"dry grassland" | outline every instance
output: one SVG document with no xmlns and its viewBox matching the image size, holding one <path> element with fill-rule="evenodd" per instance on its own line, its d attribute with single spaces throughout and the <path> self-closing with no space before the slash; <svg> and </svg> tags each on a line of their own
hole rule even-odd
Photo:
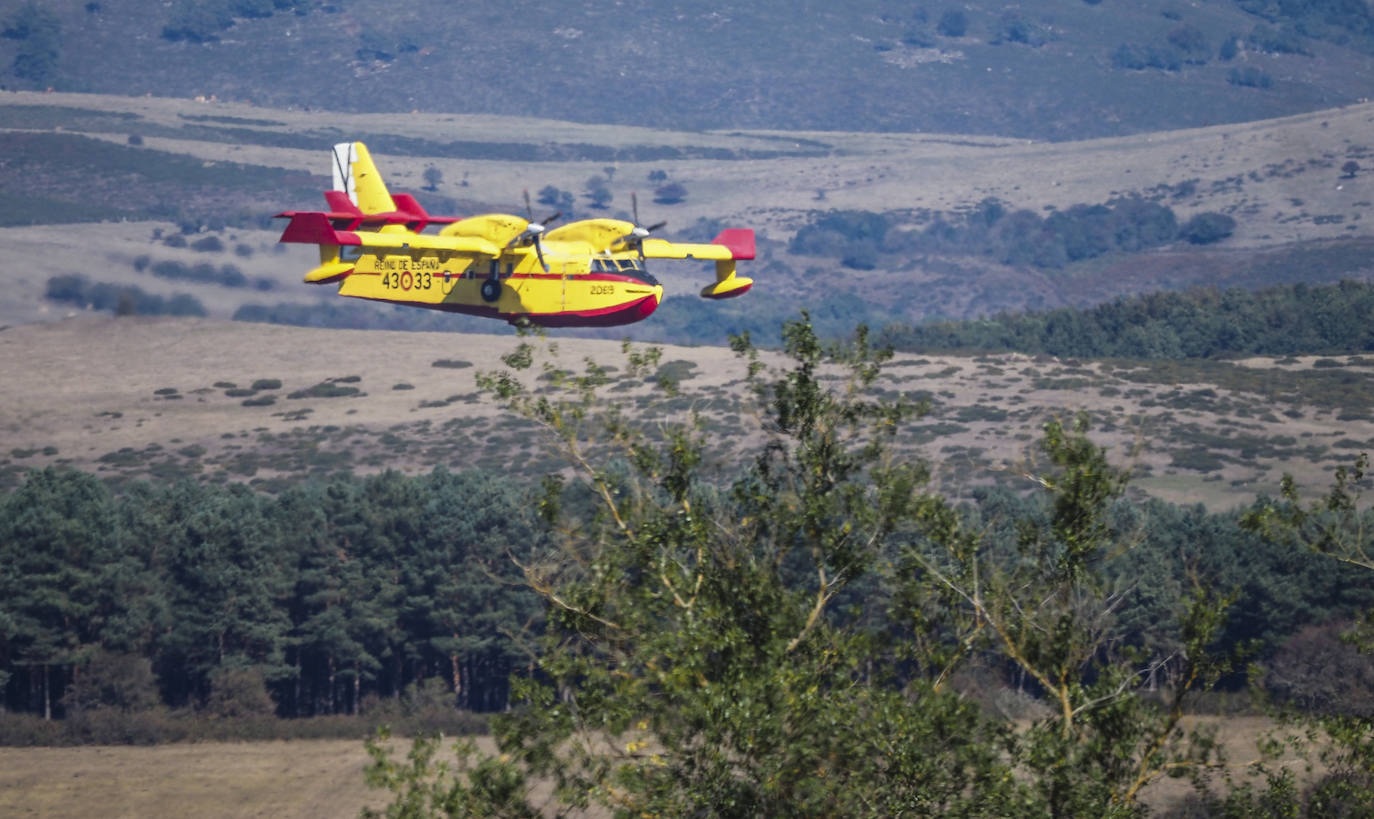
<svg viewBox="0 0 1374 819">
<path fill-rule="evenodd" d="M 386 802 L 384 794 L 367 791 L 362 773 L 367 757 L 361 741 L 332 740 L 279 742 L 178 744 L 144 747 L 0 748 L 0 815 L 11 817 L 50 817 L 93 818 L 174 816 L 195 817 L 298 817 L 302 819 L 355 816 L 365 806 L 378 807 Z"/>
<path fill-rule="evenodd" d="M 1111 197 L 1196 180 L 1196 193 L 1169 202 L 1183 219 L 1200 210 L 1233 212 L 1240 222 L 1233 244 L 1273 245 L 1298 240 L 1369 235 L 1371 228 L 1355 215 L 1374 198 L 1374 185 L 1365 176 L 1343 180 L 1339 168 L 1351 150 L 1367 152 L 1374 102 L 1266 121 L 1066 143 L 941 134 L 881 134 L 846 132 L 690 132 L 467 114 L 353 114 L 266 109 L 235 103 L 96 95 L 3 92 L 0 104 L 44 105 L 136 114 L 156 124 L 179 128 L 207 116 L 268 122 L 255 129 L 292 133 L 333 129 L 344 139 L 353 134 L 380 133 L 444 142 L 577 143 L 611 147 L 654 146 L 784 154 L 766 159 L 692 159 L 615 163 L 616 186 L 646 186 L 647 171 L 661 169 L 688 186 L 690 197 L 663 212 L 679 228 L 701 218 L 717 218 L 788 236 L 809 210 L 958 210 L 989 196 L 1032 209 L 1108 201 Z M 520 208 L 520 191 L 547 185 L 580 192 L 587 177 L 604 173 L 605 162 L 532 162 L 379 156 L 383 174 L 396 189 L 418 189 L 430 164 L 444 172 L 439 192 L 462 200 L 477 198 L 504 208 Z M 150 136 L 146 147 L 199 157 L 208 162 L 235 161 L 324 175 L 328 145 L 310 151 Z M 814 142 L 826 148 L 824 156 L 786 154 L 808 151 Z M 103 134 L 98 137 L 120 142 L 120 135 Z M 285 203 L 264 203 L 265 211 Z"/>
<path fill-rule="evenodd" d="M 379 807 L 388 801 L 387 794 L 366 789 L 361 772 L 367 758 L 361 742 L 342 740 L 241 743 L 180 744 L 145 747 L 0 748 L 0 814 L 9 817 L 67 817 L 71 819 L 160 816 L 313 818 L 355 816 L 363 806 Z M 1222 722 L 1220 737 L 1233 776 L 1242 777 L 1244 764 L 1256 758 L 1256 742 L 1275 728 L 1269 720 L 1259 717 L 1235 717 Z M 1156 810 L 1168 810 L 1192 793 L 1186 780 L 1159 779 L 1145 791 L 1144 801 Z M 1304 781 L 1309 776 L 1298 759 L 1290 756 L 1286 761 Z M 489 737 L 476 738 L 485 753 L 494 750 Z M 545 798 L 545 788 L 537 787 L 536 797 Z M 404 740 L 393 746 L 404 754 Z"/>
<path fill-rule="evenodd" d="M 26 469 L 59 462 L 110 477 L 251 480 L 353 471 L 491 468 L 535 473 L 557 468 L 542 437 L 504 412 L 476 389 L 475 372 L 501 367 L 500 358 L 519 342 L 514 336 L 327 330 L 194 319 L 84 317 L 0 330 L 0 467 L 12 480 Z M 1188 384 L 1134 379 L 1133 371 L 1105 364 L 1016 356 L 904 356 L 890 363 L 878 385 L 888 396 L 931 401 L 931 415 L 912 422 L 899 444 L 933 463 L 938 485 L 956 495 L 989 481 L 1015 481 L 1028 468 L 1043 422 L 1089 411 L 1095 438 L 1136 475 L 1135 486 L 1167 500 L 1226 508 L 1275 489 L 1285 470 L 1311 488 L 1325 484 L 1329 471 L 1374 440 L 1374 418 L 1318 401 L 1320 396 L 1260 392 L 1268 382 L 1248 375 L 1276 370 L 1298 376 L 1313 371 L 1314 358 L 1213 365 Z M 749 447 L 754 427 L 742 385 L 744 365 L 725 347 L 665 347 L 662 360 L 688 362 L 682 397 L 667 410 L 698 409 L 719 443 L 714 454 L 727 463 Z M 563 366 L 580 369 L 585 358 L 623 367 L 618 341 L 556 339 Z M 612 385 L 606 394 L 646 413 L 652 385 L 628 381 Z M 339 397 L 289 397 L 324 382 L 359 392 Z M 1353 363 L 1323 370 L 1366 380 L 1370 365 Z M 282 382 L 247 398 L 235 393 L 263 378 Z M 1208 383 L 1209 376 L 1240 380 L 1239 384 Z M 444 360 L 472 366 L 433 366 Z"/>
</svg>

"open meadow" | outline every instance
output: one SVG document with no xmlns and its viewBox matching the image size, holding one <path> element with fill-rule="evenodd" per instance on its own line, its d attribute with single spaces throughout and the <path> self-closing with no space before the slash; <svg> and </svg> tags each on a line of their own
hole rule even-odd
<svg viewBox="0 0 1374 819">
<path fill-rule="evenodd" d="M 369 792 L 363 780 L 363 767 L 368 758 L 361 742 L 341 740 L 283 742 L 174 744 L 145 747 L 0 748 L 0 814 L 10 817 L 138 817 L 163 816 L 230 817 L 353 817 L 365 806 L 377 807 L 385 803 L 385 794 Z"/>
<path fill-rule="evenodd" d="M 347 740 L 298 740 L 230 743 L 209 742 L 139 747 L 0 748 L 0 813 L 8 817 L 63 817 L 67 819 L 107 819 L 173 815 L 225 819 L 233 817 L 277 817 L 281 819 L 355 816 L 364 807 L 380 808 L 389 801 L 389 793 L 367 789 L 362 776 L 367 757 L 362 742 Z M 1256 758 L 1256 743 L 1273 732 L 1275 725 L 1263 717 L 1230 717 L 1221 722 L 1218 735 L 1233 774 L 1240 778 L 1240 767 Z M 1144 802 L 1159 813 L 1180 806 L 1192 791 L 1186 780 L 1163 779 L 1149 786 Z M 1304 780 L 1309 775 L 1300 759 L 1289 753 L 1283 762 Z M 485 753 L 495 752 L 489 737 L 476 737 L 477 748 Z M 399 739 L 391 741 L 394 755 L 403 754 L 409 742 Z M 592 810 L 580 816 L 597 817 L 607 814 Z"/>
<path fill-rule="evenodd" d="M 872 321 L 967 317 L 1007 309 L 1093 304 L 1126 293 L 1201 286 L 1244 286 L 1368 277 L 1373 193 L 1367 174 L 1342 168 L 1371 162 L 1367 134 L 1374 110 L 1368 103 L 1257 122 L 1067 142 L 929 133 L 682 131 L 469 114 L 319 112 L 185 99 L 0 91 L 0 138 L 9 160 L 0 187 L 10 204 L 1 214 L 0 242 L 7 254 L 0 281 L 0 325 L 52 320 L 72 310 L 46 298 L 50 278 L 75 275 L 160 296 L 190 295 L 213 317 L 228 318 L 243 306 L 329 308 L 332 288 L 305 287 L 298 279 L 314 263 L 311 247 L 276 245 L 271 214 L 320 207 L 330 144 L 354 138 L 368 142 L 391 189 L 415 192 L 434 209 L 469 214 L 497 211 L 523 213 L 522 192 L 553 191 L 565 218 L 629 215 L 631 194 L 639 191 L 644 221 L 667 220 L 666 237 L 708 239 L 719 226 L 752 226 L 760 236 L 760 260 L 750 264 L 760 292 L 775 295 L 769 305 L 712 305 L 711 315 L 775 317 L 808 305 L 866 311 Z M 1235 219 L 1234 232 L 1222 244 L 1201 246 L 1182 241 L 1052 269 L 1005 264 L 994 258 L 904 250 L 883 251 L 875 264 L 854 266 L 792 246 L 796 233 L 826 213 L 876 213 L 891 222 L 892 244 L 941 220 L 959 220 L 985 201 L 1045 216 L 1126 198 L 1167 206 L 1180 223 L 1205 212 Z M 670 308 L 700 287 L 700 272 L 665 266 Z M 686 192 L 677 200 L 651 201 L 652 179 L 671 180 Z M 612 195 L 603 209 L 588 204 L 585 191 L 594 178 Z M 700 312 L 689 312 L 677 336 L 718 344 L 690 327 Z M 663 331 L 651 323 L 626 331 L 641 336 Z"/>
<path fill-rule="evenodd" d="M 249 482 L 270 490 L 276 483 L 345 470 L 361 472 L 485 468 L 535 475 L 562 467 L 535 429 L 507 415 L 476 387 L 476 372 L 495 369 L 519 341 L 513 336 L 312 329 L 203 319 L 83 317 L 0 330 L 0 476 L 12 486 L 26 470 L 52 464 L 70 465 L 116 482 L 141 479 Z M 1274 492 L 1284 471 L 1308 486 L 1324 486 L 1331 470 L 1374 442 L 1374 419 L 1368 415 L 1371 360 L 1361 357 L 1260 359 L 1192 364 L 1093 362 L 1009 354 L 977 356 L 903 354 L 888 364 L 878 386 L 887 394 L 930 403 L 930 412 L 903 431 L 898 445 L 932 463 L 937 485 L 958 495 L 987 482 L 1018 481 L 1045 421 L 1085 411 L 1116 462 L 1133 470 L 1135 489 L 1175 502 L 1203 502 L 1216 510 L 1246 503 L 1262 492 Z M 664 402 L 648 382 L 619 378 L 606 392 L 642 416 L 697 408 L 723 462 L 749 449 L 750 404 L 742 387 L 745 365 L 725 347 L 664 347 L 663 367 L 679 381 L 683 395 Z M 555 339 L 562 366 L 579 370 L 587 357 L 609 366 L 623 365 L 619 342 L 584 339 Z"/>
</svg>

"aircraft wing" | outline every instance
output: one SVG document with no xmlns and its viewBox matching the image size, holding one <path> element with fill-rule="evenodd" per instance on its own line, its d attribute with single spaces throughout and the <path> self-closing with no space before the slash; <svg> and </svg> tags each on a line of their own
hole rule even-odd
<svg viewBox="0 0 1374 819">
<path fill-rule="evenodd" d="M 479 254 L 496 257 L 501 255 L 502 249 L 486 239 L 468 236 L 420 234 L 404 230 L 360 231 L 336 229 L 330 221 L 330 214 L 319 212 L 295 212 L 289 214 L 290 221 L 282 235 L 280 242 L 324 245 L 357 246 L 384 249 L 430 249 Z"/>
<path fill-rule="evenodd" d="M 753 230 L 747 229 L 728 229 L 723 231 L 710 243 L 677 243 L 659 239 L 646 238 L 642 242 L 642 250 L 645 258 L 686 259 L 695 259 L 720 261 L 733 260 L 746 260 L 755 258 L 755 243 Z"/>
</svg>

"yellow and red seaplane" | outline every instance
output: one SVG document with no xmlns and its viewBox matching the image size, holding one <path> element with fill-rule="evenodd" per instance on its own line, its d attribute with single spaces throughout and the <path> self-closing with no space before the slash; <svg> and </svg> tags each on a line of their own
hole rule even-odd
<svg viewBox="0 0 1374 819">
<path fill-rule="evenodd" d="M 464 218 L 432 216 L 409 194 L 389 192 L 363 143 L 351 141 L 333 147 L 333 190 L 324 192 L 329 211 L 288 211 L 277 215 L 290 220 L 279 241 L 319 245 L 320 264 L 305 275 L 307 284 L 338 283 L 340 295 L 556 327 L 625 325 L 648 317 L 663 299 L 663 287 L 647 270 L 647 259 L 714 260 L 716 280 L 699 292 L 703 298 L 720 299 L 742 295 L 752 287 L 752 279 L 736 276 L 736 261 L 755 258 L 754 232 L 749 229 L 725 229 L 711 243 L 676 243 L 650 237 L 663 223 L 646 226 L 609 217 L 583 220 L 550 229 L 559 212 L 535 222 L 526 194 L 527 218 L 509 214 L 486 214 Z M 442 225 L 436 233 L 424 233 L 429 225 Z"/>
</svg>

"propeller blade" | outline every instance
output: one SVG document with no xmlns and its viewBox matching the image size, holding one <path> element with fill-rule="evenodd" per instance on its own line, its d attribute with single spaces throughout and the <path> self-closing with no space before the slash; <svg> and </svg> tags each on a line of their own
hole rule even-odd
<svg viewBox="0 0 1374 819">
<path fill-rule="evenodd" d="M 667 224 L 666 220 L 644 228 L 644 230 L 649 233 L 652 233 L 662 228 Z"/>
<path fill-rule="evenodd" d="M 542 243 L 537 233 L 534 236 L 533 242 L 537 257 L 545 273 L 549 272 L 550 268 L 544 257 L 542 250 Z"/>
<path fill-rule="evenodd" d="M 533 222 L 533 216 L 530 195 L 528 189 L 524 189 L 523 193 L 523 197 L 527 215 L 527 222 Z"/>
</svg>

